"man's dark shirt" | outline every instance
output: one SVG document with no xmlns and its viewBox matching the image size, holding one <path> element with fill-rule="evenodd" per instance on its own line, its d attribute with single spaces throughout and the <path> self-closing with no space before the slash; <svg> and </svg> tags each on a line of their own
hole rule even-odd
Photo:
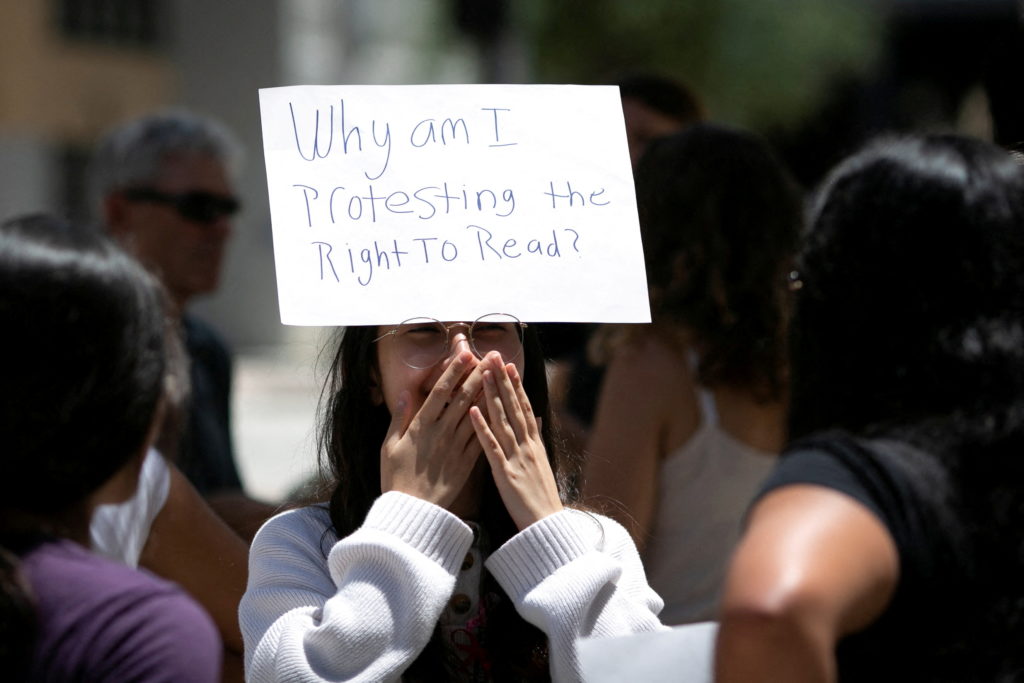
<svg viewBox="0 0 1024 683">
<path fill-rule="evenodd" d="M 234 458 L 230 422 L 231 360 L 225 344 L 209 325 L 195 317 L 187 314 L 183 318 L 185 342 L 190 364 L 191 396 L 181 440 L 177 464 L 200 493 L 204 495 L 224 490 L 240 490 L 242 486 Z"/>
</svg>

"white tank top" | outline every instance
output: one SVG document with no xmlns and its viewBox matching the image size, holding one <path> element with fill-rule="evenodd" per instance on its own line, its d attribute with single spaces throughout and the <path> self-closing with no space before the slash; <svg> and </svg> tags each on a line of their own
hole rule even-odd
<svg viewBox="0 0 1024 683">
<path fill-rule="evenodd" d="M 742 519 L 750 502 L 776 462 L 773 454 L 746 445 L 720 428 L 713 393 L 702 388 L 698 391 L 701 423 L 693 436 L 665 458 L 659 471 L 658 500 L 652 532 L 645 551 L 645 564 L 651 585 L 666 602 L 660 617 L 665 624 L 673 625 L 714 619 L 727 564 L 739 537 Z"/>
</svg>

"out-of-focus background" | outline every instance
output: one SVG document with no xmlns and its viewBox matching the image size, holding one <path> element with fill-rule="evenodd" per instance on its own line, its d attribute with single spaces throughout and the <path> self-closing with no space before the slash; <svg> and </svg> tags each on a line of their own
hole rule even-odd
<svg viewBox="0 0 1024 683">
<path fill-rule="evenodd" d="M 258 498 L 278 499 L 310 473 L 315 463 L 314 419 L 318 393 L 317 354 L 329 330 L 283 327 L 279 321 L 257 97 L 258 88 L 297 84 L 524 83 L 608 83 L 624 70 L 650 70 L 682 80 L 701 96 L 713 121 L 743 126 L 768 137 L 807 189 L 837 160 L 875 132 L 905 130 L 958 130 L 1012 146 L 1024 140 L 1024 44 L 1021 39 L 1021 4 L 1016 0 L 0 0 L 0 218 L 38 209 L 86 217 L 85 176 L 88 156 L 98 137 L 116 122 L 163 106 L 182 105 L 220 119 L 236 132 L 248 152 L 238 188 L 246 209 L 237 223 L 219 293 L 197 303 L 199 313 L 221 331 L 237 353 L 233 413 L 237 457 L 247 489 Z"/>
</svg>

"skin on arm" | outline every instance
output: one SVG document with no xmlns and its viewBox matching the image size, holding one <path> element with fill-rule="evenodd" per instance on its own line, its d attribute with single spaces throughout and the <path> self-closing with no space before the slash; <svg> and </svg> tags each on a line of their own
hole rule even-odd
<svg viewBox="0 0 1024 683">
<path fill-rule="evenodd" d="M 256 533 L 265 521 L 280 511 L 278 506 L 251 498 L 241 491 L 233 490 L 227 490 L 210 493 L 205 499 L 210 508 L 247 544 L 251 542 Z"/>
<path fill-rule="evenodd" d="M 218 517 L 177 468 L 169 464 L 170 483 L 167 501 L 154 521 L 140 559 L 140 565 L 160 576 L 177 583 L 206 609 L 217 626 L 225 646 L 224 680 L 241 680 L 241 665 L 242 641 L 237 615 L 238 605 L 246 586 L 248 548 L 245 542 Z"/>
<path fill-rule="evenodd" d="M 768 494 L 753 509 L 747 529 L 732 560 L 722 604 L 715 658 L 715 680 L 721 683 L 777 682 L 795 683 L 835 681 L 837 676 L 834 649 L 839 638 L 865 628 L 881 615 L 891 600 L 899 578 L 899 554 L 887 529 L 873 513 L 852 498 L 829 488 L 803 484 L 783 487 Z"/>
<path fill-rule="evenodd" d="M 607 514 L 629 530 L 638 548 L 642 550 L 650 532 L 657 503 L 657 482 L 661 462 L 665 455 L 692 436 L 699 422 L 694 385 L 684 355 L 653 335 L 647 335 L 636 343 L 618 350 L 609 366 L 603 382 L 593 426 L 588 440 L 583 489 L 585 502 Z"/>
</svg>

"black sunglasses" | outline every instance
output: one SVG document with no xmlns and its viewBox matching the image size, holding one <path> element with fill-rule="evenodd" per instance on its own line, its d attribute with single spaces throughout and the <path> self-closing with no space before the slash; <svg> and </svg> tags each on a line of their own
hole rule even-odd
<svg viewBox="0 0 1024 683">
<path fill-rule="evenodd" d="M 200 191 L 194 191 L 177 194 L 166 193 L 152 188 L 132 188 L 123 191 L 123 195 L 127 200 L 149 202 L 167 205 L 173 207 L 182 218 L 199 223 L 211 223 L 221 217 L 230 216 L 238 212 L 241 207 L 239 200 L 229 195 L 223 195 Z"/>
</svg>

